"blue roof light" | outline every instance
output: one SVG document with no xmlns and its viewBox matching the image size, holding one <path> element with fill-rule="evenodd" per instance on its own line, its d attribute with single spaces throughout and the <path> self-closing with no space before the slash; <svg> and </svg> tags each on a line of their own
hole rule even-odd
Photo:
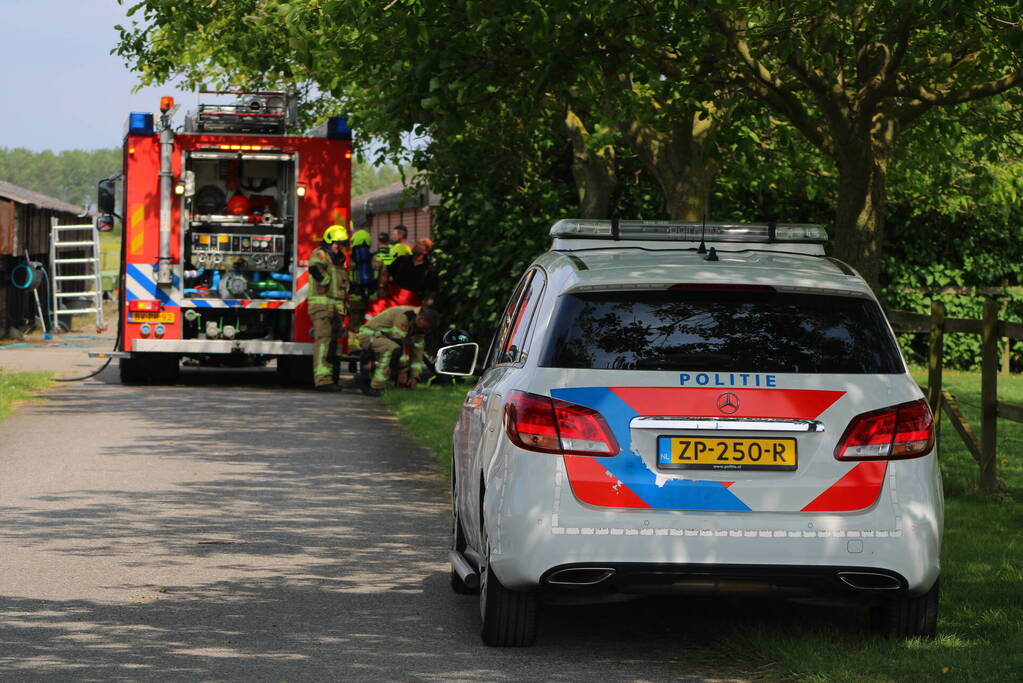
<svg viewBox="0 0 1023 683">
<path fill-rule="evenodd" d="M 127 134 L 132 135 L 145 135 L 149 136 L 154 135 L 154 121 L 152 113 L 144 112 L 131 112 L 128 121 Z"/>
<path fill-rule="evenodd" d="M 352 130 L 348 124 L 346 116 L 334 116 L 328 118 L 327 123 L 326 137 L 329 139 L 352 140 Z"/>
</svg>

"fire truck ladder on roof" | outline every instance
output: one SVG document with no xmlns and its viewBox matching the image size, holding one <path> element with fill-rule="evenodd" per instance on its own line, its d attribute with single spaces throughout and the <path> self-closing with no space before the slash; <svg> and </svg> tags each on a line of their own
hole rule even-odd
<svg viewBox="0 0 1023 683">
<path fill-rule="evenodd" d="M 102 282 L 100 268 L 99 234 L 95 223 L 72 225 L 58 225 L 56 219 L 51 220 L 50 258 L 51 286 L 51 322 L 55 330 L 59 330 L 59 317 L 95 313 L 97 333 L 105 329 L 102 306 Z"/>
</svg>

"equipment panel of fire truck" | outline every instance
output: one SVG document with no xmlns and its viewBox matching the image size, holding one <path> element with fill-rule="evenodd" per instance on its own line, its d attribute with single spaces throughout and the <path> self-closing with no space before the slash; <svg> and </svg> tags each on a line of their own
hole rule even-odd
<svg viewBox="0 0 1023 683">
<path fill-rule="evenodd" d="M 232 102 L 199 104 L 176 132 L 170 122 L 176 108 L 168 97 L 161 102 L 161 114 L 131 113 L 125 139 L 122 199 L 123 222 L 120 339 L 122 382 L 172 381 L 183 358 L 221 364 L 261 363 L 276 357 L 280 371 L 306 378 L 312 349 L 311 323 L 307 314 L 308 259 L 326 228 L 333 224 L 348 225 L 351 171 L 351 132 L 344 117 L 332 117 L 316 131 L 305 135 L 288 134 L 295 124 L 296 108 L 284 92 L 205 92 Z"/>
</svg>

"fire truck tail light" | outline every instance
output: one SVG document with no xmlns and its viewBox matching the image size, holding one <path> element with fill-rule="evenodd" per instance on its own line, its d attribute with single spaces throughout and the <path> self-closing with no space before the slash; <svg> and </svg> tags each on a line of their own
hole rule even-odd
<svg viewBox="0 0 1023 683">
<path fill-rule="evenodd" d="M 130 311 L 159 311 L 163 308 L 161 302 L 157 300 L 145 300 L 137 299 L 129 302 L 128 309 Z"/>
<path fill-rule="evenodd" d="M 344 158 L 347 159 L 351 159 L 352 157 L 352 151 L 349 150 L 344 153 Z"/>
</svg>

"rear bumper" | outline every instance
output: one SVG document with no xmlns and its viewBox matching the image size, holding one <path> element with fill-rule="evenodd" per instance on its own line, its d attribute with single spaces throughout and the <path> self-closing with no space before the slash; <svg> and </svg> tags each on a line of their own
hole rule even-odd
<svg viewBox="0 0 1023 683">
<path fill-rule="evenodd" d="M 853 565 L 841 566 L 689 564 L 648 563 L 624 563 L 596 564 L 574 563 L 551 568 L 540 577 L 540 588 L 547 592 L 571 592 L 592 594 L 611 593 L 640 595 L 661 594 L 688 594 L 770 595 L 780 597 L 826 596 L 840 598 L 869 598 L 908 591 L 908 583 L 904 577 L 894 571 Z"/>
<path fill-rule="evenodd" d="M 528 477 L 491 477 L 484 503 L 494 570 L 506 586 L 524 591 L 549 584 L 552 573 L 567 567 L 610 568 L 619 577 L 606 585 L 609 589 L 630 591 L 697 592 L 704 590 L 736 591 L 744 587 L 770 593 L 781 588 L 828 592 L 864 592 L 843 581 L 838 572 L 853 572 L 892 577 L 897 584 L 884 589 L 919 594 L 929 589 L 939 575 L 942 528 L 942 503 L 938 481 L 927 482 L 920 464 L 891 469 L 884 492 L 870 509 L 854 513 L 781 513 L 597 508 L 580 502 L 566 485 L 560 459 L 531 457 Z"/>
<path fill-rule="evenodd" d="M 275 356 L 296 355 L 312 355 L 313 344 L 308 343 L 256 340 L 209 340 L 135 339 L 131 347 L 133 352 L 176 353 L 186 355 L 225 354 L 242 354 Z"/>
</svg>

